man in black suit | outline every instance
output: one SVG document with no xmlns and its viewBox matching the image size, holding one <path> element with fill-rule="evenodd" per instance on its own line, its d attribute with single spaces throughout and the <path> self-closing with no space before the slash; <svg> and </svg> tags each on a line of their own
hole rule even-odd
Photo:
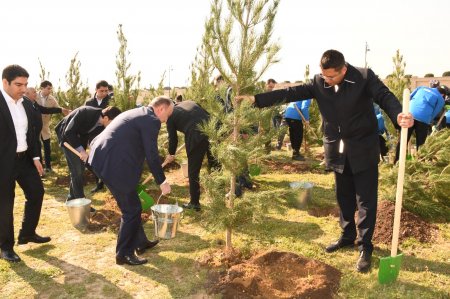
<svg viewBox="0 0 450 299">
<path fill-rule="evenodd" d="M 87 150 L 88 140 L 92 140 L 96 136 L 122 111 L 115 107 L 108 107 L 103 109 L 86 106 L 82 106 L 74 110 L 57 124 L 55 129 L 59 143 L 63 151 L 66 158 L 70 174 L 70 181 L 69 194 L 67 200 L 71 200 L 85 197 L 84 190 L 84 181 L 83 176 L 85 168 L 85 163 L 88 157 Z M 66 141 L 81 154 L 81 159 L 62 144 Z M 95 212 L 95 209 L 91 208 L 91 212 Z"/>
<path fill-rule="evenodd" d="M 345 247 L 353 247 L 356 240 L 360 254 L 356 267 L 359 272 L 367 272 L 370 268 L 373 248 L 372 239 L 376 221 L 378 177 L 379 145 L 378 130 L 376 117 L 373 111 L 373 102 L 377 103 L 387 114 L 395 125 L 399 127 L 410 127 L 414 124 L 410 113 L 402 113 L 402 108 L 398 100 L 375 74 L 371 69 L 361 68 L 356 68 L 345 61 L 343 54 L 335 50 L 329 50 L 323 53 L 320 64 L 321 74 L 316 75 L 310 83 L 260 94 L 250 97 L 257 107 L 265 107 L 277 104 L 314 98 L 317 102 L 323 119 L 323 125 L 325 156 L 327 166 L 334 170 L 335 175 L 336 195 L 340 210 L 340 222 L 342 233 L 338 241 L 333 243 L 326 247 L 326 252 L 330 253 Z M 358 210 L 358 222 L 356 225 L 354 214 Z M 236 99 L 244 98 L 247 96 L 240 96 Z"/>
<path fill-rule="evenodd" d="M 110 98 L 109 92 L 110 94 L 110 86 L 107 81 L 103 80 L 100 80 L 96 85 L 96 89 L 95 94 L 93 98 L 85 102 L 85 106 L 89 106 L 103 109 L 107 107 L 108 107 Z M 96 187 L 94 187 L 91 191 L 91 193 L 95 193 L 103 189 L 104 188 L 104 184 L 96 175 Z M 90 143 L 92 140 L 87 141 Z"/>
<path fill-rule="evenodd" d="M 146 160 L 150 170 L 161 190 L 162 194 L 170 193 L 170 186 L 167 181 L 161 166 L 157 144 L 158 134 L 162 123 L 166 122 L 173 110 L 173 102 L 167 97 L 156 97 L 148 107 L 142 107 L 129 110 L 120 115 L 100 134 L 92 141 L 89 159 L 89 163 L 98 177 L 102 179 L 115 198 L 122 213 L 121 224 L 119 230 L 116 251 L 116 264 L 138 265 L 146 263 L 147 259 L 142 259 L 135 255 L 135 251 L 141 253 L 146 249 L 154 246 L 157 242 L 147 241 L 141 220 L 142 207 L 136 189 L 142 173 L 144 160 Z"/>
<path fill-rule="evenodd" d="M 108 86 L 109 86 L 108 82 L 104 80 L 100 80 L 96 85 L 96 88 L 95 93 L 93 98 L 85 102 L 85 106 L 89 106 L 103 109 L 109 106 L 109 102 L 110 98 L 108 94 L 109 92 Z"/>
<path fill-rule="evenodd" d="M 169 154 L 164 162 L 169 163 L 174 160 L 178 142 L 177 130 L 185 134 L 186 151 L 188 160 L 188 170 L 190 197 L 190 203 L 182 205 L 183 207 L 200 211 L 200 192 L 199 175 L 205 154 L 207 155 L 209 168 L 218 168 L 219 164 L 214 158 L 210 151 L 208 138 L 205 134 L 201 132 L 199 126 L 209 120 L 209 114 L 201 107 L 193 101 L 187 100 L 176 104 L 173 112 L 167 122 L 167 128 L 169 140 Z"/>
<path fill-rule="evenodd" d="M 13 211 L 15 195 L 15 183 L 18 182 L 24 192 L 26 200 L 22 228 L 19 233 L 18 244 L 25 244 L 29 242 L 40 243 L 50 242 L 50 237 L 42 237 L 36 234 L 36 228 L 39 221 L 44 192 L 43 184 L 39 176 L 43 174 L 43 168 L 39 158 L 38 144 L 33 108 L 30 102 L 22 99 L 27 87 L 29 74 L 25 69 L 17 65 L 10 65 L 2 71 L 2 88 L 0 94 L 0 209 L 0 258 L 13 262 L 20 262 L 20 257 L 13 251 L 14 239 L 14 230 Z"/>
</svg>

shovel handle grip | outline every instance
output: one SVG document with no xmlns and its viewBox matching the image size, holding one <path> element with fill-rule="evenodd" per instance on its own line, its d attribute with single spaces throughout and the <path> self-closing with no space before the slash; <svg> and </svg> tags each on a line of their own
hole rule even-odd
<svg viewBox="0 0 450 299">
<path fill-rule="evenodd" d="M 396 198 L 394 220 L 391 253 L 391 257 L 397 256 L 400 225 L 402 204 L 403 190 L 405 170 L 407 143 L 408 128 L 403 128 L 402 126 L 401 130 L 400 143 L 399 162 L 398 177 L 397 181 Z M 403 113 L 409 113 L 410 93 L 409 89 L 405 89 L 403 93 Z"/>
<path fill-rule="evenodd" d="M 82 158 L 82 157 L 80 153 L 67 142 L 64 142 L 63 145 L 73 153 L 79 157 L 81 160 Z"/>
</svg>

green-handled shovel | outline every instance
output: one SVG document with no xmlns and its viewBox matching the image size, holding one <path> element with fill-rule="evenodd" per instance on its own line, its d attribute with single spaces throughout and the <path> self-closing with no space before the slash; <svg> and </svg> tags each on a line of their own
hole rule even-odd
<svg viewBox="0 0 450 299">
<path fill-rule="evenodd" d="M 391 255 L 390 257 L 381 258 L 379 268 L 378 279 L 381 284 L 391 283 L 396 280 L 399 274 L 403 254 L 397 254 L 399 234 L 401 214 L 403 191 L 405 168 L 406 154 L 407 140 L 408 128 L 401 127 L 399 165 L 397 187 L 394 219 L 393 234 L 392 240 Z M 409 113 L 410 92 L 409 89 L 405 89 L 403 93 L 403 113 Z"/>
</svg>

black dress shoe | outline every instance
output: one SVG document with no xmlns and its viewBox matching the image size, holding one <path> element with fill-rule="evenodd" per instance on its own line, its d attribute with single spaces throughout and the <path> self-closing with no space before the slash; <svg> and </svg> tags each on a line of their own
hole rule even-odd
<svg viewBox="0 0 450 299">
<path fill-rule="evenodd" d="M 325 250 L 327 253 L 331 253 L 345 247 L 350 247 L 354 246 L 354 241 L 348 240 L 349 239 L 344 239 L 340 238 L 337 242 L 331 244 L 325 248 Z"/>
<path fill-rule="evenodd" d="M 97 185 L 95 188 L 91 189 L 91 193 L 95 193 L 100 191 L 105 187 L 102 185 Z"/>
<path fill-rule="evenodd" d="M 147 259 L 140 258 L 137 256 L 133 254 L 132 255 L 120 256 L 116 256 L 116 264 L 121 265 L 125 264 L 132 265 L 141 265 L 147 263 Z"/>
<path fill-rule="evenodd" d="M 371 259 L 372 253 L 366 250 L 362 250 L 360 253 L 360 256 L 356 265 L 357 271 L 364 273 L 369 271 L 371 264 Z"/>
<path fill-rule="evenodd" d="M 144 253 L 148 249 L 150 249 L 156 246 L 159 242 L 159 240 L 149 241 L 148 239 L 147 242 L 143 245 L 136 248 L 136 253 L 140 255 Z"/>
<path fill-rule="evenodd" d="M 20 262 L 21 260 L 19 256 L 12 250 L 1 250 L 0 254 L 0 258 L 6 260 L 10 262 Z"/>
<path fill-rule="evenodd" d="M 50 241 L 52 239 L 49 237 L 42 237 L 36 234 L 35 234 L 31 236 L 19 236 L 18 239 L 18 243 L 19 245 L 26 244 L 30 242 L 37 243 L 46 243 Z"/>
<path fill-rule="evenodd" d="M 200 204 L 197 204 L 189 202 L 188 204 L 182 204 L 183 208 L 188 209 L 192 209 L 196 211 L 200 211 L 201 209 L 201 208 Z"/>
</svg>

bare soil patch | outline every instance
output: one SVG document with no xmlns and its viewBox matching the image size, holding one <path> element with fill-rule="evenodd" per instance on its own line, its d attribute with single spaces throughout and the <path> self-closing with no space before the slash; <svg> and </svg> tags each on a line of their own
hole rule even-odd
<svg viewBox="0 0 450 299">
<path fill-rule="evenodd" d="M 308 208 L 308 214 L 315 217 L 325 217 L 330 216 L 339 217 L 340 213 L 339 208 L 338 206 L 332 206 L 330 207 L 312 207 Z"/>
<path fill-rule="evenodd" d="M 418 216 L 406 210 L 402 209 L 401 216 L 399 242 L 412 237 L 421 242 L 431 242 L 436 239 L 438 232 L 438 227 L 435 225 L 427 222 Z M 395 204 L 389 201 L 379 201 L 378 205 L 376 226 L 373 238 L 374 243 L 379 243 L 390 244 L 392 240 L 393 227 L 395 208 Z"/>
<path fill-rule="evenodd" d="M 70 175 L 60 176 L 58 175 L 56 178 L 55 183 L 56 185 L 68 187 L 70 183 Z M 86 170 L 84 173 L 84 184 L 85 186 L 88 184 L 97 182 L 96 181 L 96 179 L 94 175 L 91 171 Z"/>
<path fill-rule="evenodd" d="M 211 275 L 208 292 L 210 294 L 219 294 L 225 298 L 332 298 L 336 293 L 339 286 L 341 274 L 340 271 L 319 261 L 307 259 L 290 252 L 272 251 L 268 251 L 256 255 L 244 262 L 233 265 L 227 270 L 222 272 L 217 275 Z"/>
<path fill-rule="evenodd" d="M 120 225 L 121 217 L 122 214 L 113 196 L 107 196 L 105 200 L 104 204 L 101 209 L 97 209 L 96 213 L 92 216 L 88 228 L 92 232 L 105 231 L 109 229 L 117 232 Z M 142 223 L 147 222 L 151 217 L 151 211 L 143 211 L 142 215 L 141 213 Z M 155 194 L 149 194 L 155 198 Z"/>
<path fill-rule="evenodd" d="M 293 173 L 311 171 L 311 166 L 309 162 L 303 161 L 289 161 L 287 162 L 270 160 L 266 160 L 262 163 L 268 168 L 268 172 L 280 172 Z"/>
</svg>

